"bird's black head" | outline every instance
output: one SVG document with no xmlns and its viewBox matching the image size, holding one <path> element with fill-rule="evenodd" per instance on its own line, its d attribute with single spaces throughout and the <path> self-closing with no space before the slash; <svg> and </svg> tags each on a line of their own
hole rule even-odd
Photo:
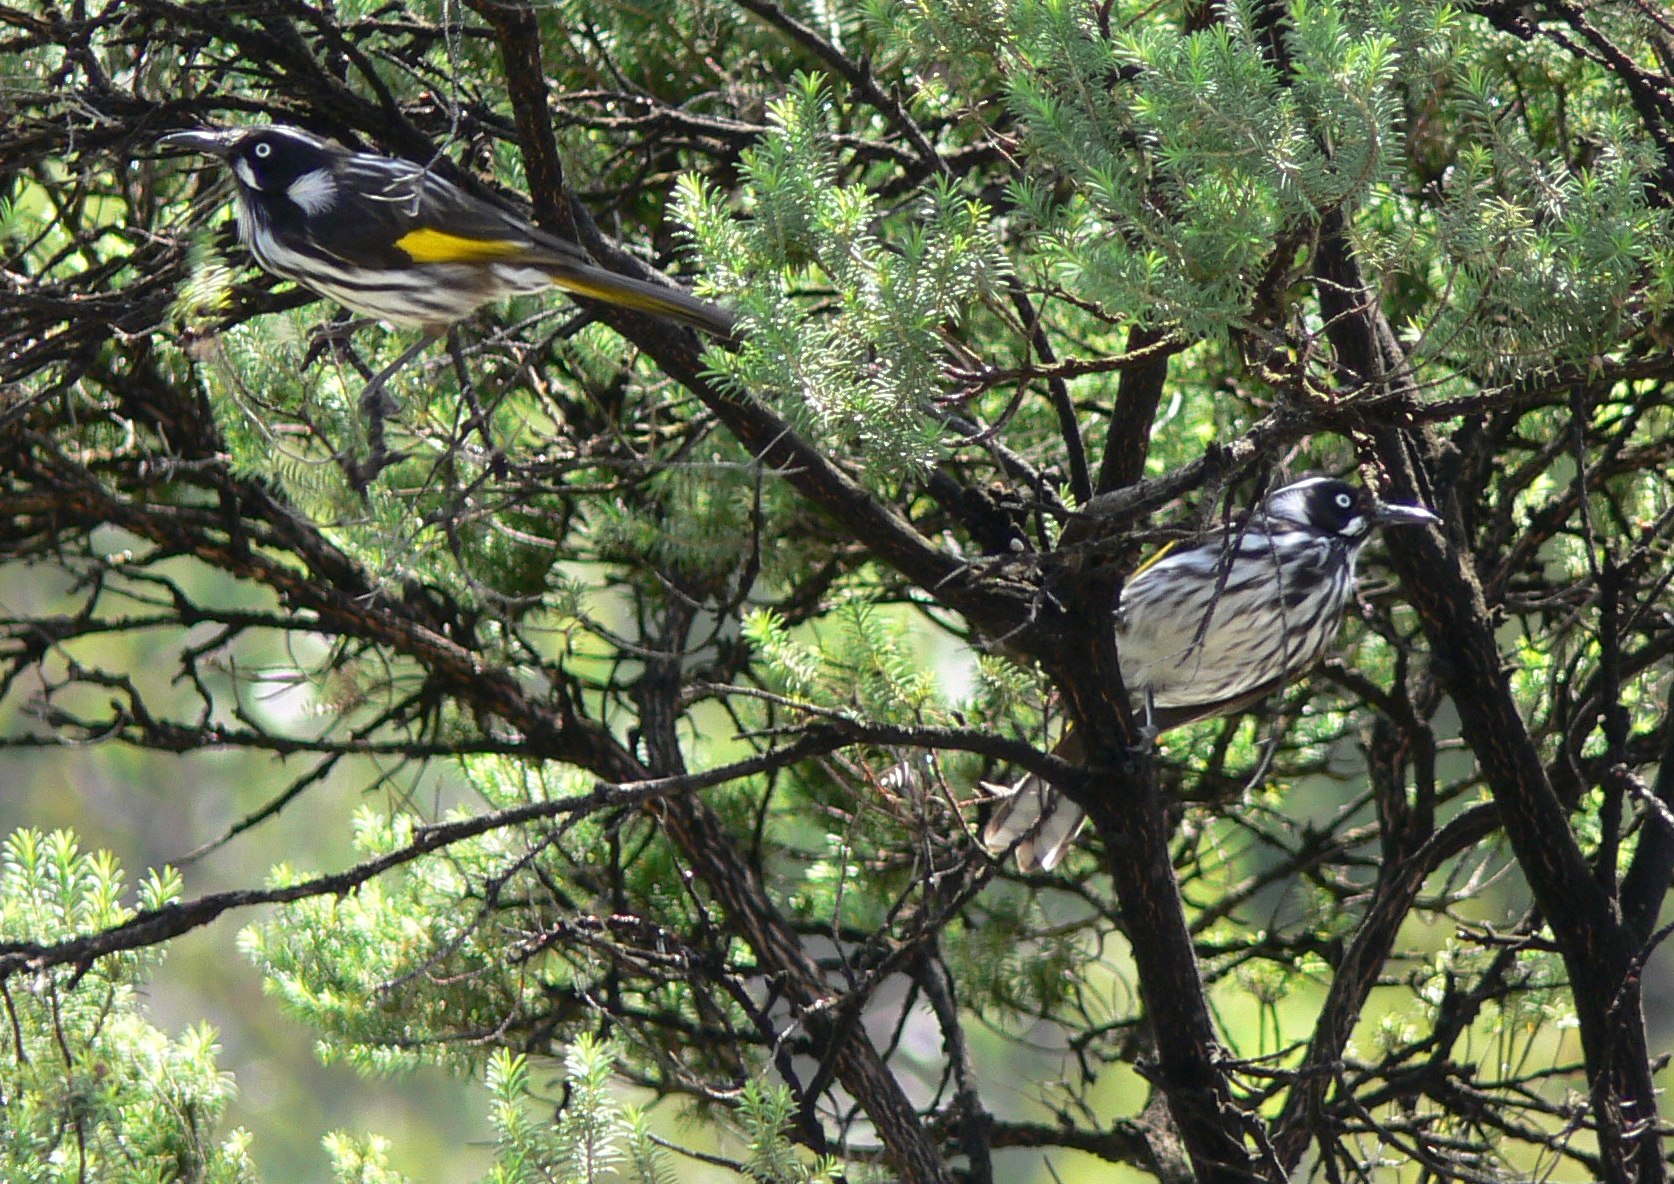
<svg viewBox="0 0 1674 1184">
<path fill-rule="evenodd" d="M 288 196 L 310 211 L 331 193 L 332 164 L 345 150 L 331 141 L 291 126 L 277 125 L 259 128 L 207 129 L 174 133 L 160 138 L 160 146 L 185 148 L 222 159 L 231 169 L 244 193 L 274 196 Z"/>
<path fill-rule="evenodd" d="M 1311 477 L 1293 483 L 1271 493 L 1263 503 L 1262 515 L 1272 525 L 1282 528 L 1307 530 L 1357 544 L 1363 542 L 1375 527 L 1386 525 L 1431 523 L 1439 520 L 1423 507 L 1384 504 L 1364 489 L 1334 478 Z"/>
</svg>

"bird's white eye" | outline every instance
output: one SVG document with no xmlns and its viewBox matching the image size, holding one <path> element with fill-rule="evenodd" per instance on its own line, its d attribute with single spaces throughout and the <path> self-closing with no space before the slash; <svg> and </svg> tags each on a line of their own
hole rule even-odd
<svg viewBox="0 0 1674 1184">
<path fill-rule="evenodd" d="M 1336 496 L 1335 501 L 1339 508 L 1346 510 L 1350 508 L 1353 504 L 1353 499 L 1348 493 L 1340 493 Z"/>
<path fill-rule="evenodd" d="M 253 149 L 253 153 L 256 157 L 264 159 L 271 155 L 272 149 L 271 145 L 266 143 L 258 143 Z"/>
</svg>

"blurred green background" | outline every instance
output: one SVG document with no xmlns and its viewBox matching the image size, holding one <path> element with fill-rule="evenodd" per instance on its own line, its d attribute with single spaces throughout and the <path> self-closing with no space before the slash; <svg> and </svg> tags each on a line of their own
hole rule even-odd
<svg viewBox="0 0 1674 1184">
<path fill-rule="evenodd" d="M 378 769 L 369 761 L 347 762 L 272 818 L 195 858 L 185 859 L 261 807 L 308 766 L 306 760 L 236 753 L 175 757 L 110 746 L 8 750 L 0 777 L 0 830 L 71 828 L 87 848 L 107 848 L 119 857 L 131 885 L 145 869 L 169 862 L 183 869 L 188 896 L 259 884 L 276 861 L 325 872 L 350 864 L 349 817 L 363 803 L 386 809 L 401 801 L 431 815 L 469 801 L 441 761 L 418 773 Z M 390 1079 L 366 1079 L 345 1065 L 322 1066 L 314 1055 L 314 1036 L 264 996 L 259 976 L 237 949 L 238 930 L 265 914 L 231 913 L 174 944 L 148 992 L 149 1019 L 172 1034 L 205 1019 L 220 1032 L 223 1066 L 239 1085 L 228 1125 L 247 1127 L 265 1180 L 286 1183 L 325 1178 L 328 1161 L 320 1139 L 331 1130 L 380 1134 L 391 1139 L 391 1164 L 419 1184 L 480 1180 L 491 1167 L 485 1094 L 475 1081 L 430 1068 Z M 1245 1054 L 1275 1050 L 1305 1036 L 1324 988 L 1294 983 L 1279 997 L 1264 999 L 1260 982 L 1233 975 L 1216 994 L 1220 1024 Z M 978 1026 L 971 1029 L 990 1107 L 1049 1122 L 1042 1100 L 1057 1074 L 1075 1071 L 1061 1050 L 1036 1047 Z M 1002 1150 L 995 1159 L 1000 1178 L 1030 1184 L 1138 1178 L 1089 1156 Z M 295 669 L 319 655 L 243 654 L 262 710 L 280 715 L 310 712 L 313 697 Z M 1482 850 L 1483 884 L 1456 912 L 1473 920 L 1508 924 L 1519 910 L 1524 887 L 1498 843 Z M 1326 819 L 1346 796 L 1343 779 L 1355 780 L 1359 754 L 1343 744 L 1338 777 L 1296 785 L 1282 805 L 1292 817 Z M 110 664 L 168 680 L 179 637 L 161 633 L 101 642 L 130 650 L 104 654 Z M 1674 961 L 1664 948 L 1646 978 L 1654 1049 L 1668 1050 L 1674 1037 Z M 13 612 L 47 610 L 63 592 L 27 569 L 0 572 L 0 602 Z M 1144 1106 L 1145 1084 L 1129 1068 L 1106 1069 L 1095 1095 L 1100 1115 L 1132 1115 Z M 920 657 L 957 690 L 970 658 L 943 635 L 924 638 Z M 1131 991 L 1124 949 L 1107 949 L 1104 981 L 1085 984 L 1088 998 L 1121 1000 Z M 1553 1023 L 1536 1043 L 1539 1055 L 1558 1061 L 1575 1057 L 1574 1032 Z M 712 1145 L 710 1136 L 668 1111 L 664 1132 L 697 1146 Z M 1405 946 L 1438 950 L 1452 931 L 1415 932 L 1410 921 Z M 1291 904 L 1278 893 L 1252 901 L 1246 915 L 1282 915 Z M 933 1083 L 943 1053 L 927 1025 L 923 1077 Z M 1357 1039 L 1372 1040 L 1379 1023 L 1400 1021 L 1373 1004 Z M 42 730 L 41 720 L 12 718 L 0 721 L 9 733 Z M 732 1179 L 684 1160 L 686 1180 Z M 1410 1006 L 1406 990 L 1389 990 L 1389 1007 Z M 1468 1053 L 1488 1061 L 1499 1049 L 1477 1046 Z M 916 1044 L 909 1036 L 902 1055 L 913 1058 Z"/>
</svg>

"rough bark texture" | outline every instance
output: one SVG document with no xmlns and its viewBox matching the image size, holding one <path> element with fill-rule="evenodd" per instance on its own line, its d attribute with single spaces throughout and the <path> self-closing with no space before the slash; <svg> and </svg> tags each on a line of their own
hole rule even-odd
<svg viewBox="0 0 1674 1184">
<path fill-rule="evenodd" d="M 1018 1148 L 1074 1151 L 1174 1181 L 1283 1181 L 1313 1161 L 1327 1180 L 1357 1178 L 1390 1148 L 1435 1178 L 1478 1181 L 1539 1156 L 1612 1184 L 1665 1180 L 1667 1148 L 1642 994 L 1674 865 L 1674 765 L 1668 603 L 1674 370 L 1659 323 L 1589 358 L 1539 357 L 1506 379 L 1501 358 L 1420 363 L 1400 310 L 1410 276 L 1366 261 L 1354 208 L 1312 208 L 1279 227 L 1224 334 L 1201 338 L 1083 296 L 1013 217 L 1019 176 L 1068 210 L 1091 192 L 991 95 L 920 105 L 902 52 L 870 57 L 871 29 L 758 0 L 659 42 L 658 77 L 636 85 L 614 72 L 626 33 L 570 28 L 546 6 L 478 0 L 446 27 L 399 8 L 355 20 L 276 0 L 224 7 L 127 0 L 97 12 L 0 10 L 17 48 L 62 64 L 35 90 L 0 95 L 0 200 L 52 216 L 31 242 L 5 228 L 0 365 L 0 548 L 9 573 L 53 573 L 58 601 L 19 595 L 0 621 L 0 692 L 10 749 L 119 745 L 186 758 L 227 749 L 309 762 L 228 831 L 254 830 L 353 760 L 405 766 L 470 756 L 587 773 L 592 789 L 418 827 L 401 851 L 293 885 L 203 896 L 83 938 L 0 943 L 0 983 L 164 942 L 241 908 L 338 895 L 492 833 L 527 839 L 526 858 L 470 897 L 518 954 L 586 952 L 600 979 L 502 1023 L 492 1038 L 550 1056 L 590 1018 L 643 1039 L 635 1084 L 725 1111 L 756 1072 L 785 1085 L 796 1104 L 785 1135 L 810 1152 L 876 1159 L 909 1184 L 1006 1180 Z M 881 378 L 897 336 L 934 341 L 938 367 L 907 410 L 942 449 L 931 467 L 872 468 L 883 427 L 814 415 L 801 391 L 729 385 L 695 334 L 631 311 L 589 304 L 465 337 L 471 343 L 439 404 L 401 411 L 415 466 L 335 503 L 320 472 L 355 473 L 360 425 L 329 398 L 355 382 L 358 338 L 317 344 L 288 403 L 270 402 L 244 327 L 309 300 L 252 270 L 182 335 L 175 301 L 194 272 L 165 220 L 211 192 L 148 157 L 157 134 L 206 119 L 283 118 L 419 161 L 479 192 L 500 152 L 517 155 L 529 214 L 622 271 L 645 277 L 680 241 L 654 207 L 681 169 L 736 188 L 783 76 L 817 65 L 840 93 L 831 184 L 867 189 L 888 259 L 919 245 L 909 209 L 936 183 L 994 204 L 993 235 L 1020 264 L 930 326 L 874 319 L 838 356 L 863 379 Z M 1354 463 L 1382 498 L 1430 505 L 1444 521 L 1374 546 L 1345 637 L 1372 661 L 1332 663 L 1253 713 L 1146 744 L 1121 681 L 1110 612 L 1139 557 L 1219 520 L 1280 471 Z M 746 638 L 768 609 L 791 636 L 867 628 L 838 605 L 902 614 L 1039 675 L 1038 689 L 956 706 L 906 694 L 899 653 L 845 654 L 851 684 L 825 702 L 819 676 L 787 688 Z M 1674 202 L 1674 84 L 1661 57 L 1561 3 L 1545 13 L 1476 5 L 1482 36 L 1536 37 L 1609 73 L 1661 164 L 1643 177 L 1653 212 Z M 1053 781 L 1088 811 L 1096 833 L 1054 875 L 1024 875 L 981 852 L 982 782 L 1020 767 Z M 1579 1023 L 1578 1073 L 1501 1078 L 1460 1054 L 1482 1015 L 1526 1000 L 1550 950 Z M 327 650 L 312 680 L 335 716 L 315 730 L 262 714 L 234 677 L 271 656 Z M 1255 1035 L 1223 1027 L 1219 999 L 1264 990 L 1268 971 L 1282 984 L 1328 976 L 1317 1016 Z M 1412 218 L 1429 215 L 1460 149 L 1416 106 L 1407 121 Z M 1274 92 L 1299 86 L 1289 6 L 1257 4 L 1255 34 Z M 1104 975 L 1113 948 L 1132 958 L 1135 1006 L 1090 999 L 1089 983 L 1032 980 L 1033 962 Z M 1378 1047 L 1350 1037 L 1408 978 L 1425 1031 Z M 1523 919 L 1498 929 L 1459 922 L 1449 896 L 1481 878 L 1517 901 Z M 93 656 L 100 643 L 174 629 L 166 689 L 142 661 Z M 1125 1114 L 1089 1112 L 1110 1066 L 1136 1067 L 1151 1094 Z M 1041 1082 L 1010 1080 L 972 1024 L 992 1018 Z M 1291 817 L 1277 787 L 1337 785 L 1341 810 Z M 1408 921 L 1445 926 L 1463 953 L 1445 965 L 1401 938 Z M 1146 178 L 1171 164 L 1114 115 L 1109 135 Z M 1165 447 L 1176 385 L 1214 441 Z M 863 297 L 810 281 L 815 334 Z M 1141 204 L 1161 235 L 1192 187 L 1158 183 Z M 1547 162 L 1552 176 L 1587 173 L 1595 146 L 1583 129 Z M 724 572 L 697 559 L 707 528 L 749 536 Z M 1124 58 L 1090 88 L 1101 105 L 1137 80 Z M 1112 8 L 1094 6 L 1075 34 L 1108 49 Z M 780 588 L 762 574 L 797 548 L 815 556 Z M 1214 30 L 1230 9 L 1172 13 L 1187 30 Z M 1485 871 L 1502 835 L 1516 866 Z M 815 267 L 797 254 L 761 284 Z M 1519 642 L 1548 665 L 1512 669 Z M 603 174 L 565 172 L 574 150 Z"/>
</svg>

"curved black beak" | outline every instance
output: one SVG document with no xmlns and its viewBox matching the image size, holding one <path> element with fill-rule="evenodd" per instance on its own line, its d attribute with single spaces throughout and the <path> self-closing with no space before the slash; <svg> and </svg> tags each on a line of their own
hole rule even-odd
<svg viewBox="0 0 1674 1184">
<path fill-rule="evenodd" d="M 158 138 L 157 145 L 163 148 L 187 150 L 217 157 L 224 158 L 230 153 L 237 138 L 237 133 L 229 130 L 207 129 L 197 129 L 170 133 Z"/>
<path fill-rule="evenodd" d="M 1429 510 L 1420 506 L 1378 503 L 1375 507 L 1372 517 L 1373 523 L 1378 526 L 1434 524 L 1440 522 L 1439 517 Z"/>
</svg>

